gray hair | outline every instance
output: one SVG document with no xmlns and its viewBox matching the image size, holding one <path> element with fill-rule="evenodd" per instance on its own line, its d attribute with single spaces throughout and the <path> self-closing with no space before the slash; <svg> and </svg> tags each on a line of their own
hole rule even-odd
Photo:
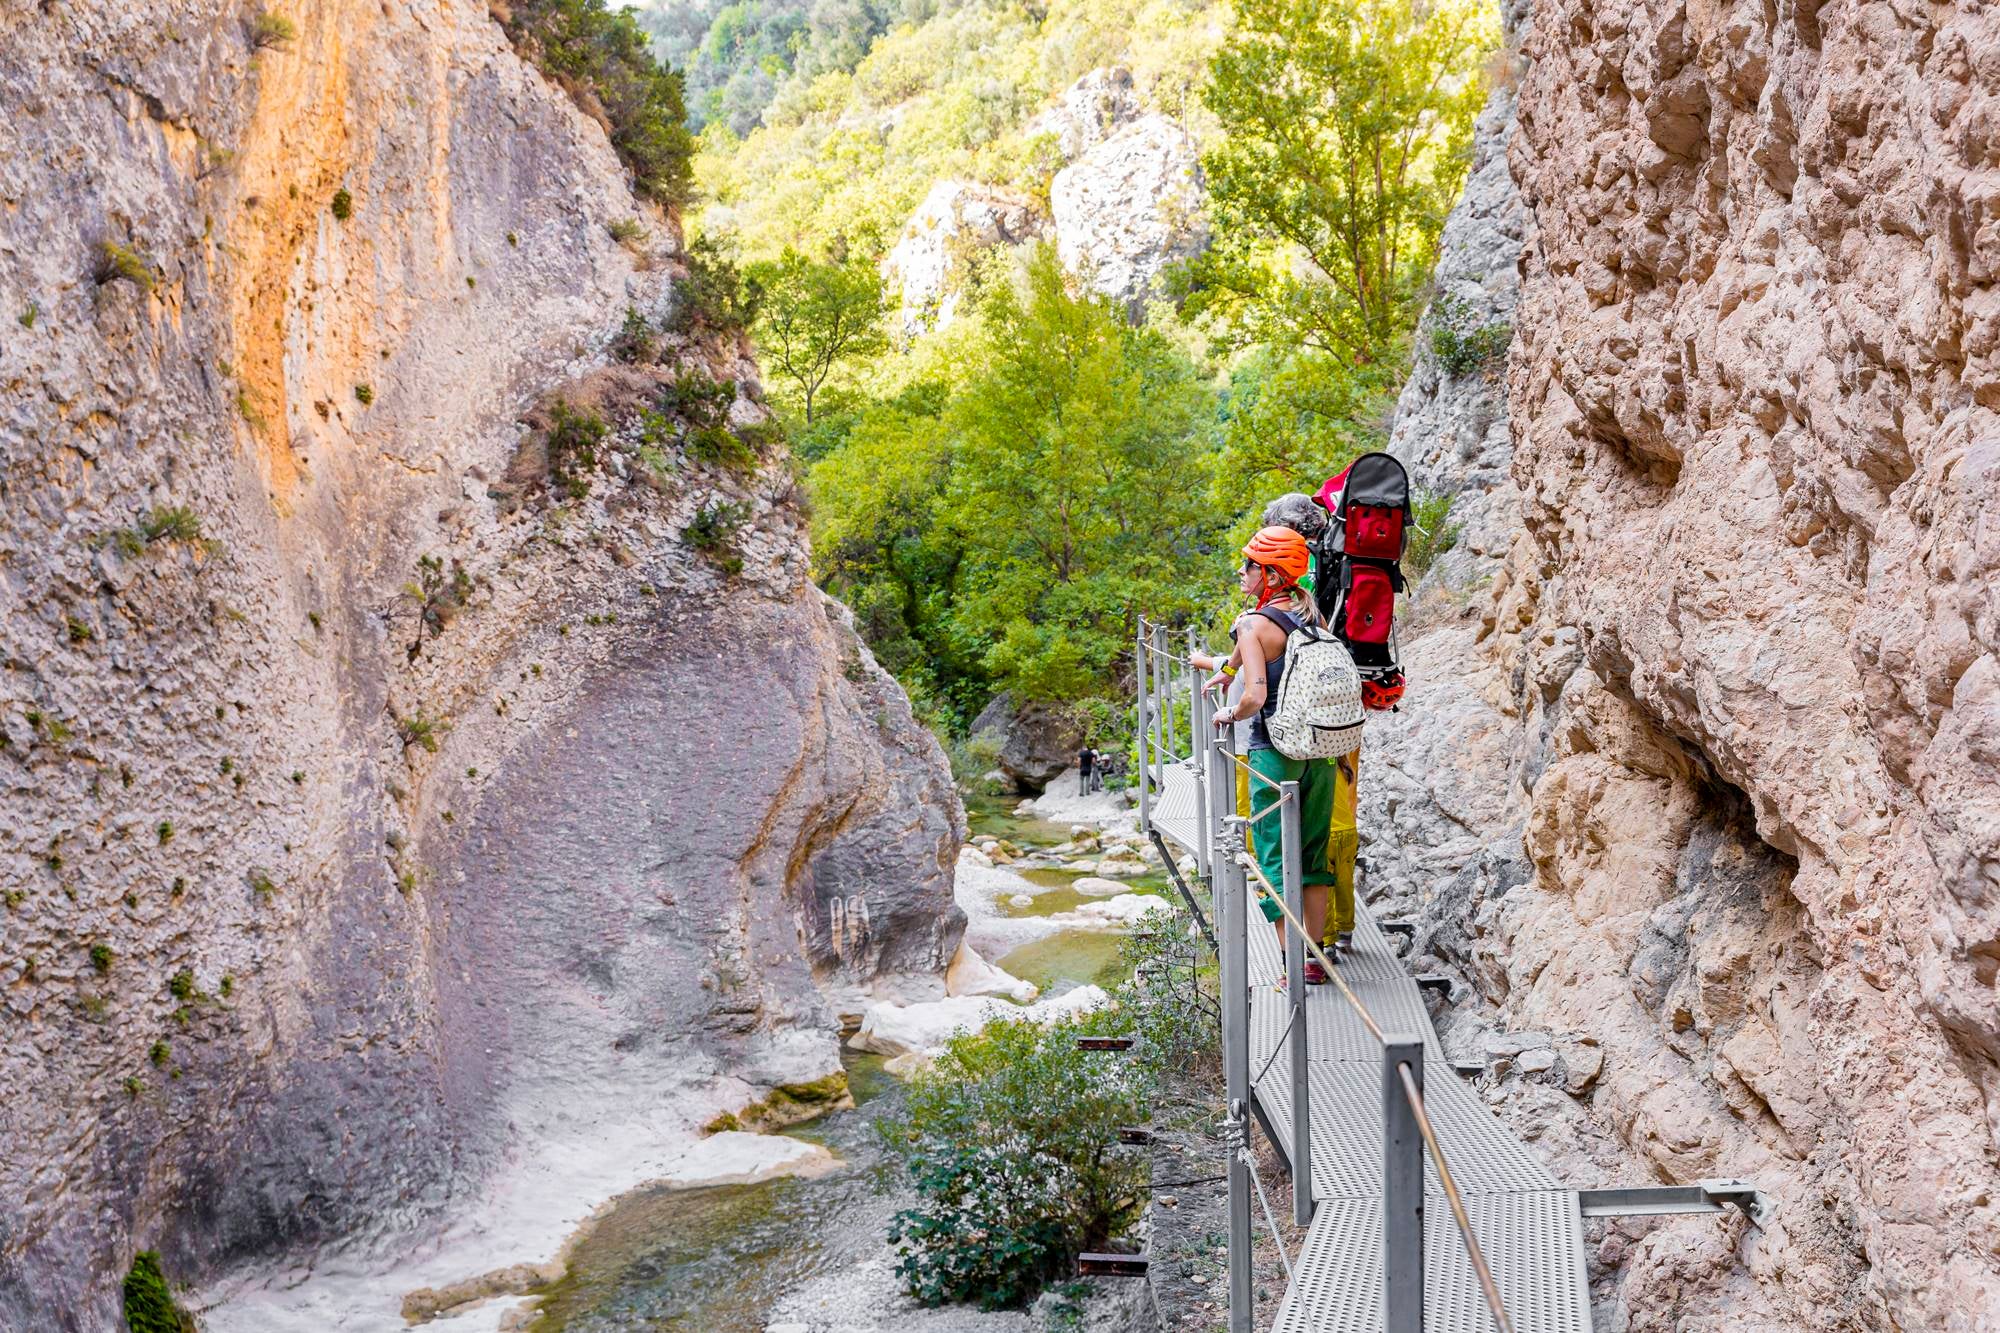
<svg viewBox="0 0 2000 1333">
<path fill-rule="evenodd" d="M 1297 492 L 1282 495 L 1267 505 L 1262 516 L 1262 525 L 1287 527 L 1296 531 L 1309 542 L 1316 542 L 1327 529 L 1327 516 L 1325 510 L 1310 496 Z"/>
</svg>

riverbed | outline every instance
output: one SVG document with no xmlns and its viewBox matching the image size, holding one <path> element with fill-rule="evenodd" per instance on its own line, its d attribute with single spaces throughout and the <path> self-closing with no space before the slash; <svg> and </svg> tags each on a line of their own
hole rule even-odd
<svg viewBox="0 0 2000 1333">
<path fill-rule="evenodd" d="M 510 1321 L 532 1333 L 635 1333 L 639 1330 L 712 1330 L 716 1333 L 804 1332 L 835 1326 L 913 1333 L 1026 1333 L 1025 1315 L 958 1310 L 924 1311 L 904 1296 L 885 1242 L 889 1219 L 902 1203 L 878 1136 L 876 1122 L 902 1105 L 902 1084 L 883 1071 L 881 1058 L 849 1052 L 845 1061 L 855 1105 L 783 1132 L 828 1148 L 842 1164 L 828 1175 L 690 1190 L 640 1188 L 611 1201 L 571 1249 L 566 1274 L 554 1288 L 522 1302 Z M 988 891 L 961 902 L 978 923 L 1015 922 L 1032 937 L 993 961 L 1052 996 L 1084 984 L 1111 988 L 1121 980 L 1118 930 L 1065 927 L 1033 929 L 1092 900 L 1072 887 L 1080 872 L 1031 868 L 1016 872 L 1025 883 L 996 901 Z M 1052 846 L 1072 839 L 1072 826 L 1014 813 L 1017 799 L 975 798 L 967 803 L 973 835 L 1001 837 L 1025 849 Z M 1165 888 L 1162 876 L 1132 877 L 1127 892 L 1159 894 Z"/>
</svg>

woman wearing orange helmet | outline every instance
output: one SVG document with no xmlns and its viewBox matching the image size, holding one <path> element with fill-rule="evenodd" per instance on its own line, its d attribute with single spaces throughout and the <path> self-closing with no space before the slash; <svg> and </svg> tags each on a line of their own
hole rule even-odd
<svg viewBox="0 0 2000 1333">
<path fill-rule="evenodd" d="M 1217 709 L 1217 727 L 1249 720 L 1252 727 L 1248 750 L 1251 849 L 1270 884 L 1283 887 L 1280 822 L 1276 809 L 1279 782 L 1297 782 L 1299 791 L 1305 926 L 1314 940 L 1324 931 L 1329 891 L 1337 882 L 1328 858 L 1336 775 L 1327 760 L 1291 760 L 1273 747 L 1266 725 L 1282 675 L 1288 635 L 1302 624 L 1320 622 L 1312 596 L 1299 585 L 1309 569 L 1310 554 L 1305 540 L 1292 528 L 1273 526 L 1260 529 L 1245 547 L 1238 588 L 1255 603 L 1253 610 L 1240 617 L 1231 630 L 1242 665 L 1243 690 L 1235 705 Z M 1308 984 L 1323 984 L 1327 979 L 1317 961 L 1309 961 L 1304 974 Z M 1276 905 L 1264 904 L 1266 918 L 1277 920 Z M 1226 679 L 1228 667 L 1210 683 Z"/>
</svg>

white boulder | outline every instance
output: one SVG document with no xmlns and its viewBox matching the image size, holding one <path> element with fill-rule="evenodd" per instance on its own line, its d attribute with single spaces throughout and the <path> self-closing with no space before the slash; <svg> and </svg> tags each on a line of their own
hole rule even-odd
<svg viewBox="0 0 2000 1333">
<path fill-rule="evenodd" d="M 1032 1003 L 1039 995 L 1039 988 L 1032 983 L 1016 978 L 983 958 L 969 945 L 962 941 L 947 971 L 946 982 L 948 996 L 999 997 L 1023 1004 Z"/>
<path fill-rule="evenodd" d="M 907 1056 L 928 1057 L 938 1052 L 953 1035 L 977 1030 L 997 1018 L 1025 1018 L 1047 1024 L 1109 1002 L 1109 996 L 1098 986 L 1082 986 L 1028 1006 L 1018 1006 L 993 997 L 956 997 L 904 1006 L 885 1004 L 871 1006 L 864 1014 L 861 1029 L 849 1042 L 853 1048 L 898 1057 Z M 913 1068 L 916 1061 L 889 1061 L 893 1073 Z"/>
<path fill-rule="evenodd" d="M 1072 912 L 1059 914 L 1049 919 L 1060 924 L 1089 929 L 1122 929 L 1135 923 L 1151 911 L 1166 908 L 1167 904 L 1157 895 L 1122 893 L 1117 896 L 1081 904 Z"/>
<path fill-rule="evenodd" d="M 977 252 L 994 247 L 1019 245 L 1041 235 L 1043 224 L 1030 200 L 987 186 L 948 180 L 935 184 L 906 224 L 897 243 L 882 262 L 884 282 L 901 293 L 899 325 L 907 338 L 947 324 L 955 317 L 964 285 L 966 262 Z"/>
<path fill-rule="evenodd" d="M 1018 1008 L 1004 1000 L 981 996 L 959 996 L 908 1005 L 882 1004 L 872 1005 L 865 1011 L 860 1029 L 848 1042 L 854 1049 L 892 1056 L 935 1051 L 954 1035 L 975 1030 L 1008 1012 L 1019 1013 Z"/>
<path fill-rule="evenodd" d="M 1124 893 L 1126 888 L 1114 879 L 1091 876 L 1077 878 L 1071 886 L 1075 892 L 1088 897 L 1107 897 Z"/>
<path fill-rule="evenodd" d="M 750 1184 L 786 1175 L 817 1175 L 833 1169 L 839 1162 L 824 1146 L 785 1136 L 729 1131 L 710 1135 L 696 1143 L 652 1183 L 673 1188 L 691 1188 L 730 1184 Z"/>
</svg>

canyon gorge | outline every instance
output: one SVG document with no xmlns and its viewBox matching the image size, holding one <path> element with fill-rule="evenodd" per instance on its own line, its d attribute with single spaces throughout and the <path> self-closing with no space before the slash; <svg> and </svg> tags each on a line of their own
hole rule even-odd
<svg viewBox="0 0 2000 1333">
<path fill-rule="evenodd" d="M 5 1038 L 0 1044 L 0 1328 L 91 1330 L 118 1326 L 119 1284 L 137 1249 L 157 1249 L 170 1276 L 198 1282 L 242 1259 L 390 1246 L 539 1159 L 563 1182 L 606 1155 L 632 1161 L 782 1087 L 838 1095 L 838 1025 L 828 996 L 899 976 L 933 988 L 961 929 L 950 874 L 963 826 L 941 751 L 831 602 L 812 587 L 794 482 L 756 430 L 763 414 L 740 333 L 709 331 L 689 302 L 675 223 L 635 193 L 600 124 L 514 51 L 484 5 L 340 0 L 291 7 L 281 29 L 239 6 L 196 2 L 0 8 L 0 285 L 9 313 L 0 342 L 0 568 Z M 628 408 L 577 487 L 540 454 L 558 396 L 574 410 Z M 628 407 L 678 393 L 697 416 L 640 444 Z M 628 307 L 671 331 L 642 356 L 608 354 Z M 741 437 L 726 466 L 689 450 L 699 430 Z"/>
<path fill-rule="evenodd" d="M 942 748 L 812 574 L 804 506 L 743 331 L 709 309 L 676 212 L 637 192 L 602 111 L 516 52 L 497 2 L 301 0 L 285 21 L 216 0 L 0 4 L 0 918 L 0 1329 L 113 1329 L 134 1252 L 155 1249 L 176 1279 L 368 1265 L 512 1187 L 515 1213 L 587 1210 L 728 1111 L 842 1096 L 838 1015 L 871 996 L 936 997 L 965 925 L 951 892 L 965 819 Z M 1457 979 L 1446 1042 L 1489 1063 L 1483 1093 L 1570 1185 L 1754 1179 L 1774 1213 L 1592 1224 L 1592 1295 L 1602 1330 L 2000 1329 L 2000 618 L 2000 10 L 1969 0 L 1506 0 L 1506 31 L 1388 446 L 1451 505 L 1459 540 L 1412 592 L 1402 710 L 1371 723 L 1361 778 L 1364 893 L 1421 924 L 1417 951 Z M 1107 68 L 1049 108 L 1068 170 L 1056 217 L 1016 194 L 940 179 L 895 252 L 909 331 L 949 321 L 966 252 L 1066 233 L 1117 262 L 1080 262 L 1129 310 L 1199 237 L 1191 139 Z M 552 1238 L 501 1209 L 488 1220 L 534 1259 Z"/>
</svg>

